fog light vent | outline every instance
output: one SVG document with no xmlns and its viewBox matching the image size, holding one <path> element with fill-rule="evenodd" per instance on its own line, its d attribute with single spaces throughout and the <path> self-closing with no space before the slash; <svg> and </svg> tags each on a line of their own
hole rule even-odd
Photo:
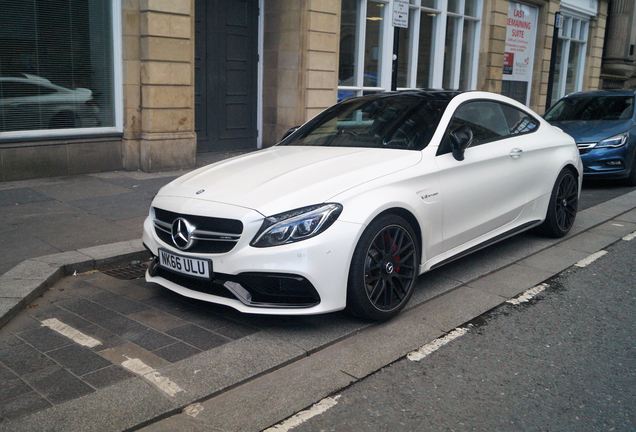
<svg viewBox="0 0 636 432">
<path fill-rule="evenodd" d="M 620 160 L 611 160 L 609 161 L 605 161 L 605 164 L 608 166 L 617 167 L 621 167 L 623 166 L 623 162 Z"/>
</svg>

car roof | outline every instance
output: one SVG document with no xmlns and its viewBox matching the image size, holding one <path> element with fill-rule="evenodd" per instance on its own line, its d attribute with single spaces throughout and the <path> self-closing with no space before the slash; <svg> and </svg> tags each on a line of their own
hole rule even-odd
<svg viewBox="0 0 636 432">
<path fill-rule="evenodd" d="M 384 92 L 371 94 L 344 99 L 342 102 L 351 100 L 360 99 L 372 100 L 375 99 L 387 98 L 403 96 L 414 96 L 430 100 L 442 100 L 449 101 L 456 96 L 464 92 L 461 91 L 457 91 L 434 89 L 411 89 L 409 90 L 404 90 Z"/>
<path fill-rule="evenodd" d="M 584 91 L 572 93 L 566 96 L 566 98 L 587 97 L 612 96 L 636 96 L 636 89 L 609 89 L 607 90 L 598 90 Z"/>
</svg>

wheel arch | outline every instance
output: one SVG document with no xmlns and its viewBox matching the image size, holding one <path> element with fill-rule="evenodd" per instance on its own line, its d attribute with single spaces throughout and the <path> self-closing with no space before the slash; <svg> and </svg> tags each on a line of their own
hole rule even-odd
<svg viewBox="0 0 636 432">
<path fill-rule="evenodd" d="M 421 229 L 420 225 L 417 219 L 413 213 L 403 207 L 391 207 L 384 210 L 378 214 L 372 219 L 370 223 L 380 217 L 385 215 L 390 214 L 396 215 L 401 217 L 407 221 L 417 236 L 416 241 L 417 246 L 418 244 L 418 251 L 420 254 L 420 262 L 422 259 L 423 241 Z"/>
</svg>

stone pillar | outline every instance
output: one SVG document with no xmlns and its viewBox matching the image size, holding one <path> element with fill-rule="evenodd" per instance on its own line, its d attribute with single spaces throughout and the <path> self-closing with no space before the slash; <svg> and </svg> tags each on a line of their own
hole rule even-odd
<svg viewBox="0 0 636 432">
<path fill-rule="evenodd" d="M 560 0 L 549 0 L 540 5 L 538 16 L 537 35 L 537 40 L 535 50 L 535 57 L 530 107 L 539 114 L 545 112 L 545 105 L 547 97 L 547 90 L 551 57 L 555 15 L 560 9 Z"/>
<path fill-rule="evenodd" d="M 302 52 L 304 46 L 303 21 L 304 0 L 265 0 L 264 28 L 263 79 L 263 146 L 274 145 L 289 128 L 302 123 L 304 119 L 303 107 L 304 99 L 304 77 L 301 72 L 303 59 Z"/>
<path fill-rule="evenodd" d="M 263 145 L 268 146 L 275 144 L 289 128 L 303 123 L 337 101 L 337 87 L 340 14 L 340 0 L 265 0 L 263 103 Z"/>
<path fill-rule="evenodd" d="M 139 9 L 140 22 L 139 27 L 139 60 L 140 120 L 138 137 L 139 143 L 139 167 L 145 171 L 153 171 L 180 168 L 187 168 L 195 166 L 196 150 L 196 138 L 194 127 L 194 0 L 140 0 Z"/>
<path fill-rule="evenodd" d="M 600 79 L 604 44 L 608 7 L 607 0 L 600 0 L 598 6 L 598 12 L 596 17 L 590 21 L 590 26 L 588 36 L 588 44 L 583 85 L 583 90 L 593 90 L 601 88 L 601 83 Z"/>
<path fill-rule="evenodd" d="M 339 45 L 341 2 L 337 0 L 309 0 L 306 13 L 308 18 L 306 32 L 305 47 L 303 51 L 307 57 L 304 73 L 307 90 L 305 95 L 304 116 L 305 121 L 309 120 L 326 108 L 336 103 L 337 97 L 338 75 Z"/>
<path fill-rule="evenodd" d="M 124 111 L 124 130 L 122 144 L 122 164 L 125 170 L 136 170 L 140 168 L 140 149 L 141 115 L 140 58 L 139 52 L 140 42 L 140 21 L 139 0 L 126 0 L 122 1 L 123 65 Z"/>
<path fill-rule="evenodd" d="M 506 26 L 508 11 L 508 0 L 492 0 L 484 2 L 484 8 L 483 19 L 481 28 L 482 34 L 480 42 L 480 53 L 477 89 L 497 93 L 501 93 L 502 86 L 503 56 L 505 48 Z"/>
</svg>

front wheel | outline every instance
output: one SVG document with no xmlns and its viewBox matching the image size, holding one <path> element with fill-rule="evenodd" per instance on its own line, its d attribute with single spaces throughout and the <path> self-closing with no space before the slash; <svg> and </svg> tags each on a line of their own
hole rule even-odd
<svg viewBox="0 0 636 432">
<path fill-rule="evenodd" d="M 407 303 L 413 292 L 419 268 L 419 251 L 414 231 L 408 222 L 400 216 L 388 214 L 375 219 L 364 231 L 355 249 L 349 274 L 347 298 L 347 307 L 350 312 L 362 318 L 379 321 L 388 319 L 396 315 Z"/>
<path fill-rule="evenodd" d="M 578 208 L 578 197 L 579 193 L 578 186 L 578 179 L 571 169 L 565 168 L 560 173 L 553 187 L 549 202 L 545 221 L 538 227 L 539 231 L 548 236 L 556 238 L 565 236 L 573 226 Z"/>
</svg>

